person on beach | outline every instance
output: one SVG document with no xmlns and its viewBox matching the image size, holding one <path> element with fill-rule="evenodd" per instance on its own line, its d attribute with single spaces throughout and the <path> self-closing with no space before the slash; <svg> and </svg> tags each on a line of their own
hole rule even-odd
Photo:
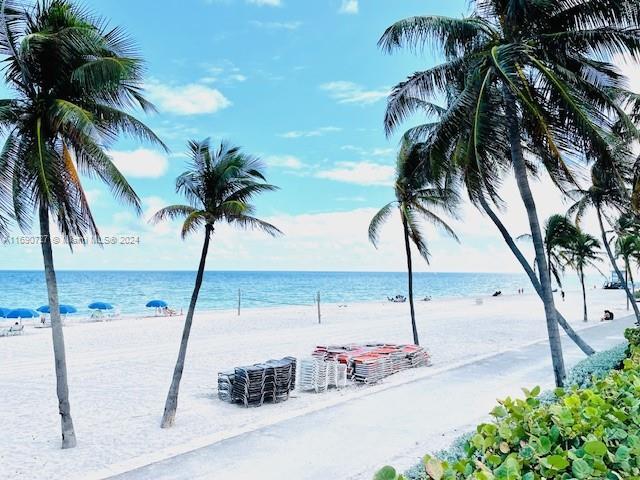
<svg viewBox="0 0 640 480">
<path fill-rule="evenodd" d="M 612 321 L 614 318 L 614 313 L 608 310 L 604 310 L 604 314 L 602 318 L 601 317 L 601 321 Z"/>
</svg>

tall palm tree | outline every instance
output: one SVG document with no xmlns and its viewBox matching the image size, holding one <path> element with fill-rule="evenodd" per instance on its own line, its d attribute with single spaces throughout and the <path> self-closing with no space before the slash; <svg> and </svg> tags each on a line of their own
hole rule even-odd
<svg viewBox="0 0 640 480">
<path fill-rule="evenodd" d="M 548 271 L 553 275 L 560 290 L 563 291 L 562 280 L 562 275 L 566 261 L 564 255 L 578 232 L 576 227 L 567 216 L 557 214 L 553 214 L 545 221 L 544 228 L 544 235 L 543 239 L 545 251 L 547 258 Z M 526 234 L 519 237 L 531 239 L 531 235 Z"/>
<path fill-rule="evenodd" d="M 605 1 L 579 0 L 568 2 L 561 0 L 476 0 L 470 17 L 460 19 L 435 16 L 418 16 L 399 21 L 386 30 L 379 43 L 387 52 L 406 46 L 419 50 L 428 43 L 441 48 L 445 63 L 412 75 L 393 89 L 388 102 L 385 125 L 389 134 L 424 102 L 442 94 L 451 83 L 463 78 L 463 88 L 432 133 L 430 143 L 433 151 L 442 152 L 449 148 L 462 125 L 468 125 L 469 136 L 467 154 L 477 162 L 483 179 L 495 174 L 488 167 L 508 146 L 510 161 L 527 214 L 540 275 L 549 341 L 556 384 L 562 386 L 565 371 L 550 278 L 536 206 L 529 184 L 530 167 L 535 159 L 559 185 L 573 179 L 573 174 L 563 157 L 580 153 L 588 160 L 597 159 L 614 167 L 609 143 L 612 113 L 628 119 L 623 108 L 627 96 L 623 88 L 623 78 L 614 66 L 603 59 L 619 53 L 637 56 L 640 52 L 640 36 L 635 35 L 640 9 L 636 0 Z M 504 132 L 505 138 L 495 138 L 495 132 Z M 536 157 L 526 157 L 530 150 Z"/>
<path fill-rule="evenodd" d="M 616 257 L 622 258 L 625 266 L 625 270 L 629 277 L 631 284 L 631 291 L 634 296 L 635 294 L 635 284 L 631 264 L 631 260 L 636 260 L 636 263 L 640 257 L 640 237 L 632 234 L 625 234 L 618 237 L 615 243 L 615 249 Z"/>
<path fill-rule="evenodd" d="M 596 267 L 596 262 L 601 261 L 599 250 L 601 246 L 599 241 L 593 236 L 578 229 L 577 228 L 571 241 L 567 246 L 564 256 L 566 257 L 568 265 L 575 269 L 578 275 L 581 285 L 583 300 L 583 318 L 584 322 L 588 322 L 588 317 L 586 297 L 586 292 L 584 280 L 584 269 L 588 267 Z"/>
<path fill-rule="evenodd" d="M 3 0 L 0 4 L 0 55 L 4 56 L 4 76 L 8 87 L 17 94 L 15 98 L 0 100 L 0 125 L 7 137 L 0 155 L 0 204 L 11 204 L 13 216 L 22 230 L 29 230 L 34 211 L 38 216 L 51 319 L 58 401 L 62 430 L 62 449 L 77 445 L 70 409 L 64 341 L 59 309 L 58 292 L 50 232 L 50 219 L 54 221 L 68 245 L 91 238 L 99 242 L 100 238 L 81 180 L 81 174 L 99 178 L 108 186 L 116 197 L 140 211 L 139 199 L 127 181 L 112 162 L 106 149 L 121 134 L 162 144 L 152 131 L 126 111 L 137 105 L 146 111 L 153 111 L 153 106 L 144 98 L 142 90 L 143 64 L 130 37 L 119 28 L 107 28 L 107 23 L 67 0 L 45 0 L 28 7 L 17 1 Z"/>
<path fill-rule="evenodd" d="M 277 190 L 275 186 L 266 183 L 261 163 L 257 158 L 242 152 L 239 148 L 223 142 L 215 149 L 211 148 L 209 140 L 199 142 L 193 141 L 189 142 L 190 163 L 188 169 L 176 179 L 176 192 L 184 196 L 189 204 L 168 206 L 160 210 L 150 219 L 154 223 L 166 220 L 183 219 L 181 234 L 183 239 L 204 226 L 204 241 L 194 287 L 185 321 L 181 342 L 170 388 L 167 397 L 161 427 L 166 428 L 171 427 L 175 421 L 180 383 L 183 371 L 189 337 L 196 305 L 203 278 L 210 238 L 214 231 L 216 224 L 225 223 L 242 228 L 259 229 L 273 236 L 282 234 L 276 227 L 253 216 L 255 209 L 251 202 L 258 195 L 262 193 Z"/>
<path fill-rule="evenodd" d="M 609 169 L 600 162 L 596 162 L 592 168 L 591 175 L 591 186 L 587 189 L 577 189 L 571 192 L 571 196 L 577 200 L 569 209 L 568 214 L 575 214 L 578 226 L 589 208 L 593 208 L 596 213 L 600 230 L 602 244 L 605 249 L 611 265 L 624 289 L 628 300 L 632 307 L 636 318 L 636 323 L 640 324 L 640 310 L 623 274 L 618 265 L 610 244 L 605 223 L 614 223 L 606 219 L 608 210 L 620 213 L 625 213 L 629 206 L 628 192 L 623 188 Z"/>
<path fill-rule="evenodd" d="M 466 188 L 469 198 L 474 206 L 486 214 L 499 231 L 505 242 L 526 273 L 540 299 L 544 300 L 542 287 L 533 267 L 529 263 L 498 215 L 489 204 L 490 201 L 500 208 L 502 203 L 498 193 L 500 175 L 505 166 L 500 163 L 501 157 L 508 157 L 508 152 L 504 152 L 501 156 L 493 157 L 495 161 L 489 170 L 493 175 L 483 177 L 478 168 L 478 163 L 466 153 L 469 146 L 469 136 L 468 125 L 462 124 L 457 133 L 457 137 L 446 152 L 434 152 L 429 140 L 431 134 L 437 126 L 439 118 L 448 111 L 439 105 L 428 102 L 420 101 L 424 111 L 428 116 L 435 117 L 436 121 L 410 128 L 404 135 L 405 141 L 414 141 L 422 163 L 427 164 L 427 169 L 437 176 L 457 177 Z M 556 308 L 557 321 L 572 341 L 588 356 L 593 355 L 595 351 L 571 326 Z M 447 100 L 450 104 L 457 98 L 460 90 L 453 84 L 448 84 Z M 498 139 L 506 135 L 502 130 L 496 129 L 493 133 L 494 138 Z M 497 145 L 496 152 L 501 148 Z M 442 154 L 446 155 L 443 161 Z"/>
<path fill-rule="evenodd" d="M 424 175 L 424 171 L 416 171 L 416 164 L 419 160 L 416 150 L 408 143 L 404 141 L 397 158 L 396 175 L 394 186 L 395 200 L 382 207 L 371 220 L 368 233 L 370 241 L 377 248 L 380 228 L 392 213 L 394 208 L 398 209 L 402 223 L 408 274 L 408 287 L 411 321 L 414 344 L 419 345 L 419 339 L 415 317 L 413 287 L 413 274 L 411 250 L 411 243 L 413 243 L 424 260 L 429 263 L 430 254 L 425 236 L 420 227 L 420 220 L 424 220 L 435 225 L 457 241 L 458 238 L 453 230 L 434 210 L 454 214 L 458 201 L 457 193 L 449 184 L 439 185 L 431 181 L 428 175 Z"/>
</svg>

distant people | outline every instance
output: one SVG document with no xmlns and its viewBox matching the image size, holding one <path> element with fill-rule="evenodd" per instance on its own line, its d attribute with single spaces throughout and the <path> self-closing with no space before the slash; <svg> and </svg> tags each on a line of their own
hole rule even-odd
<svg viewBox="0 0 640 480">
<path fill-rule="evenodd" d="M 601 320 L 602 321 L 612 321 L 614 318 L 614 313 L 609 310 L 604 310 L 604 314 Z"/>
<path fill-rule="evenodd" d="M 565 300 L 565 294 L 564 290 L 561 290 L 561 296 L 563 303 Z"/>
<path fill-rule="evenodd" d="M 497 297 L 503 294 L 502 293 L 500 290 L 497 291 L 492 294 L 493 297 Z"/>
</svg>

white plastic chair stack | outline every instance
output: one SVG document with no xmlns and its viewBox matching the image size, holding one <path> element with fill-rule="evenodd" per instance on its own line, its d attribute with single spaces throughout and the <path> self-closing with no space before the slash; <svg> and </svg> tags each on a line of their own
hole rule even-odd
<svg viewBox="0 0 640 480">
<path fill-rule="evenodd" d="M 325 363 L 327 370 L 327 382 L 329 387 L 337 387 L 337 374 L 338 362 L 334 360 L 326 360 Z"/>
<path fill-rule="evenodd" d="M 318 363 L 316 358 L 302 358 L 299 363 L 299 386 L 300 390 L 306 391 L 311 390 L 316 390 L 317 369 L 318 370 L 317 362 Z"/>
<path fill-rule="evenodd" d="M 327 391 L 329 384 L 328 364 L 323 360 L 317 360 L 317 367 L 316 390 L 315 388 L 316 393 L 323 393 Z"/>
<path fill-rule="evenodd" d="M 319 358 L 307 358 L 300 361 L 300 373 L 299 388 L 304 391 L 309 391 L 313 390 L 317 393 L 322 393 L 326 391 L 328 387 L 328 371 L 326 362 Z"/>
<path fill-rule="evenodd" d="M 347 365 L 343 363 L 338 363 L 337 366 L 336 384 L 336 388 L 340 389 L 346 387 L 347 381 Z"/>
</svg>

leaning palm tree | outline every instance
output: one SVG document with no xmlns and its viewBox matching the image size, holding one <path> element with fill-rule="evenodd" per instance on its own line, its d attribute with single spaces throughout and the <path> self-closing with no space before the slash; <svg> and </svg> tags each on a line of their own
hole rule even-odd
<svg viewBox="0 0 640 480">
<path fill-rule="evenodd" d="M 368 231 L 369 239 L 377 248 L 380 228 L 392 213 L 394 208 L 398 209 L 402 223 L 408 274 L 408 289 L 412 330 L 414 344 L 419 345 L 419 339 L 415 316 L 413 290 L 413 272 L 411 250 L 412 242 L 428 264 L 430 254 L 425 236 L 420 227 L 420 219 L 424 220 L 435 225 L 457 241 L 458 238 L 453 230 L 434 210 L 454 214 L 458 201 L 457 193 L 449 184 L 441 185 L 431 182 L 428 175 L 425 176 L 422 170 L 416 172 L 416 163 L 419 159 L 416 151 L 410 144 L 404 142 L 397 157 L 396 176 L 394 186 L 395 200 L 382 207 L 371 220 Z"/>
<path fill-rule="evenodd" d="M 419 50 L 428 43 L 440 47 L 446 62 L 425 71 L 415 73 L 395 87 L 390 94 L 385 120 L 386 133 L 391 133 L 426 101 L 442 95 L 451 83 L 463 79 L 463 88 L 431 133 L 429 142 L 433 152 L 441 154 L 448 150 L 461 128 L 469 132 L 467 153 L 478 166 L 481 179 L 496 175 L 490 167 L 503 152 L 508 147 L 510 162 L 528 217 L 542 289 L 548 335 L 556 385 L 563 385 L 565 370 L 550 277 L 536 205 L 529 183 L 531 167 L 545 169 L 557 184 L 574 181 L 573 171 L 563 159 L 578 153 L 588 160 L 597 159 L 612 166 L 609 142 L 614 114 L 629 120 L 624 110 L 625 102 L 629 101 L 622 77 L 615 67 L 605 60 L 615 54 L 629 54 L 636 58 L 640 53 L 640 36 L 635 35 L 640 11 L 637 0 L 600 1 L 578 0 L 568 2 L 561 0 L 474 0 L 474 12 L 469 17 L 460 19 L 435 16 L 418 16 L 399 21 L 386 30 L 379 43 L 387 52 L 406 46 Z M 504 138 L 495 139 L 495 132 L 504 132 Z"/>
<path fill-rule="evenodd" d="M 210 238 L 214 231 L 216 224 L 225 223 L 242 228 L 250 228 L 259 229 L 273 236 L 282 233 L 276 227 L 253 216 L 255 209 L 251 202 L 254 197 L 264 192 L 273 191 L 278 188 L 265 182 L 262 164 L 257 158 L 243 153 L 240 149 L 223 142 L 215 149 L 211 148 L 209 140 L 198 142 L 192 140 L 189 144 L 189 152 L 191 159 L 188 169 L 176 179 L 176 192 L 182 194 L 189 203 L 185 205 L 171 205 L 160 210 L 150 219 L 154 223 L 166 220 L 183 219 L 181 233 L 182 239 L 204 226 L 204 241 L 194 287 L 185 321 L 179 352 L 166 402 L 161 424 L 162 429 L 171 427 L 175 421 L 180 383 L 183 371 L 189 337 L 196 305 L 203 279 Z"/>
<path fill-rule="evenodd" d="M 437 176 L 457 177 L 466 189 L 471 203 L 482 212 L 486 214 L 499 231 L 505 242 L 526 273 L 540 299 L 544 300 L 543 290 L 537 275 L 496 212 L 489 203 L 490 201 L 500 208 L 502 203 L 498 193 L 501 165 L 500 159 L 508 156 L 508 150 L 499 155 L 491 169 L 493 176 L 482 177 L 476 161 L 467 154 L 469 131 L 461 127 L 457 132 L 457 138 L 445 153 L 446 159 L 434 154 L 429 138 L 437 126 L 440 116 L 446 113 L 446 109 L 437 104 L 421 101 L 424 113 L 431 117 L 435 117 L 436 121 L 414 127 L 407 131 L 404 136 L 406 141 L 416 141 L 416 149 L 427 169 Z M 556 308 L 557 321 L 573 342 L 588 356 L 593 355 L 595 351 L 571 326 Z M 450 84 L 447 91 L 447 102 L 454 102 L 459 92 L 454 85 Z M 499 139 L 506 134 L 497 128 L 493 133 L 494 138 Z M 497 145 L 497 151 L 501 148 Z"/>
<path fill-rule="evenodd" d="M 545 221 L 544 228 L 544 235 L 543 239 L 547 262 L 548 271 L 553 275 L 560 290 L 563 291 L 562 278 L 566 259 L 563 257 L 577 233 L 577 229 L 570 219 L 563 215 L 557 214 L 553 214 Z M 520 235 L 519 239 L 531 239 L 531 234 Z"/>
<path fill-rule="evenodd" d="M 625 271 L 628 275 L 629 280 L 631 283 L 631 291 L 634 296 L 635 294 L 635 284 L 631 266 L 631 260 L 636 260 L 636 263 L 640 257 L 640 237 L 632 234 L 626 234 L 618 237 L 615 243 L 615 249 L 616 257 L 624 259 Z M 625 277 L 625 284 L 627 279 Z"/>
<path fill-rule="evenodd" d="M 162 144 L 152 131 L 127 112 L 135 105 L 152 112 L 153 106 L 142 96 L 143 64 L 130 37 L 119 28 L 108 28 L 105 22 L 67 0 L 45 0 L 30 8 L 17 1 L 5 0 L 0 3 L 0 55 L 4 56 L 4 74 L 7 85 L 16 94 L 15 98 L 0 101 L 0 124 L 6 138 L 0 157 L 0 204 L 11 204 L 12 213 L 21 230 L 28 231 L 34 212 L 38 218 L 51 319 L 57 390 L 62 432 L 62 448 L 75 447 L 76 439 L 70 410 L 64 340 L 59 309 L 58 293 L 49 222 L 54 221 L 65 242 L 69 244 L 101 239 L 80 180 L 82 175 L 99 178 L 108 186 L 116 197 L 140 211 L 139 199 L 129 184 L 113 163 L 106 150 L 120 134 Z"/>
<path fill-rule="evenodd" d="M 600 242 L 593 236 L 578 229 L 576 229 L 575 233 L 564 254 L 567 260 L 568 265 L 575 269 L 578 275 L 581 286 L 583 299 L 583 318 L 584 322 L 588 322 L 588 315 L 586 297 L 586 292 L 584 278 L 584 269 L 590 267 L 596 267 L 596 262 L 602 261 L 599 255 Z"/>
<path fill-rule="evenodd" d="M 602 244 L 605 249 L 611 265 L 624 289 L 628 300 L 634 311 L 636 318 L 636 323 L 640 323 L 640 310 L 623 274 L 618 265 L 607 234 L 608 230 L 604 223 L 612 224 L 607 215 L 609 211 L 624 213 L 628 211 L 629 201 L 628 193 L 620 184 L 611 170 L 600 162 L 596 162 L 592 168 L 591 185 L 588 189 L 577 189 L 571 192 L 571 196 L 577 200 L 569 209 L 568 214 L 575 214 L 576 224 L 579 224 L 589 208 L 593 208 L 596 213 L 600 230 Z"/>
</svg>

